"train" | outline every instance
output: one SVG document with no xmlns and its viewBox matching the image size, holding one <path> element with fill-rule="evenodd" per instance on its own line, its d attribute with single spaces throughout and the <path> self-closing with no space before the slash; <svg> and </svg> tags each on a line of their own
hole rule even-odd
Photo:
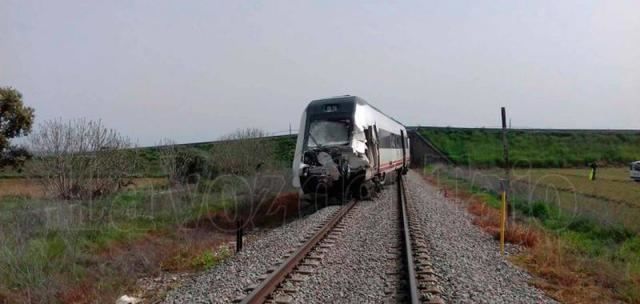
<svg viewBox="0 0 640 304">
<path fill-rule="evenodd" d="M 630 164 L 630 178 L 635 181 L 638 182 L 640 182 L 640 161 L 635 161 L 631 163 Z"/>
<path fill-rule="evenodd" d="M 387 183 L 392 182 L 396 174 L 406 174 L 410 163 L 409 142 L 406 129 L 404 125 L 357 96 L 345 95 L 334 97 L 312 100 L 303 111 L 297 137 L 293 163 L 293 186 L 299 189 L 305 194 L 316 195 L 320 194 L 340 198 L 354 197 L 362 199 L 369 198 Z"/>
</svg>

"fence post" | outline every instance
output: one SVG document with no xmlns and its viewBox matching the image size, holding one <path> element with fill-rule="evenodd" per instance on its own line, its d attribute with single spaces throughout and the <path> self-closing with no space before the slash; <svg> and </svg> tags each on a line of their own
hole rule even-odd
<svg viewBox="0 0 640 304">
<path fill-rule="evenodd" d="M 240 252 L 242 250 L 243 244 L 243 227 L 242 222 L 244 222 L 240 219 L 239 218 L 236 222 L 236 253 Z"/>
<path fill-rule="evenodd" d="M 512 207 L 510 201 L 510 173 L 509 150 L 507 129 L 506 118 L 506 111 L 505 107 L 501 107 L 502 132 L 503 149 L 503 153 L 505 170 L 505 180 L 503 188 L 504 188 L 505 197 L 507 213 L 507 219 L 512 211 Z"/>
<path fill-rule="evenodd" d="M 504 255 L 505 230 L 506 222 L 506 193 L 507 192 L 503 191 L 501 196 L 502 200 L 500 216 L 500 251 L 501 255 Z"/>
</svg>

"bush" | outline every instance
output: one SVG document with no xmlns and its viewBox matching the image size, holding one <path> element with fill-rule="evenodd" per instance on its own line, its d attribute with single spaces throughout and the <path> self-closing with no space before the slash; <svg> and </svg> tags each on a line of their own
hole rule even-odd
<svg viewBox="0 0 640 304">
<path fill-rule="evenodd" d="M 216 175 L 216 171 L 211 160 L 211 155 L 201 148 L 179 146 L 170 140 L 166 139 L 158 145 L 157 153 L 160 160 L 163 173 L 169 180 L 170 184 L 193 184 L 198 182 L 203 178 L 212 178 Z"/>
<path fill-rule="evenodd" d="M 177 175 L 176 177 L 181 183 L 186 184 L 188 183 L 193 184 L 198 182 L 203 178 L 212 178 L 216 175 L 216 171 L 207 153 L 201 150 L 193 148 L 186 148 L 178 151 L 175 162 Z"/>
<path fill-rule="evenodd" d="M 80 120 L 73 120 L 66 122 L 59 120 L 52 120 L 43 122 L 29 138 L 29 147 L 34 155 L 34 160 L 28 168 L 29 175 L 41 182 L 48 193 L 63 199 L 90 199 L 112 193 L 129 184 L 135 169 L 136 162 L 135 151 L 131 149 L 131 141 L 114 130 L 104 127 L 100 121 Z"/>
<path fill-rule="evenodd" d="M 531 211 L 530 216 L 532 216 L 544 221 L 545 220 L 549 218 L 550 214 L 550 210 L 549 205 L 543 202 L 534 202 L 531 206 Z"/>
</svg>

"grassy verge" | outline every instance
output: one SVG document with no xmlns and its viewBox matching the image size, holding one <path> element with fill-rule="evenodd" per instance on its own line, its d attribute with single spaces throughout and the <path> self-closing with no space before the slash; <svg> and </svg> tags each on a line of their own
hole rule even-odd
<svg viewBox="0 0 640 304">
<path fill-rule="evenodd" d="M 253 227 L 277 226 L 301 215 L 297 193 L 281 193 L 277 183 L 260 189 L 258 197 L 251 199 L 241 191 L 249 184 L 239 183 L 241 178 L 218 182 L 204 180 L 196 185 L 186 185 L 171 189 L 153 182 L 96 201 L 56 201 L 20 196 L 0 197 L 0 303 L 111 303 L 124 293 L 137 292 L 135 288 L 137 278 L 159 275 L 163 272 L 177 273 L 198 271 L 213 267 L 233 253 L 227 244 L 235 239 L 236 215 L 248 216 L 245 231 Z"/>
<path fill-rule="evenodd" d="M 596 161 L 603 163 L 627 166 L 628 162 L 640 159 L 640 133 L 619 133 L 588 131 L 562 132 L 558 131 L 534 132 L 519 130 L 509 130 L 509 136 L 510 158 L 515 166 L 528 168 L 569 167 L 584 166 L 588 163 Z M 489 129 L 421 128 L 419 133 L 428 138 L 454 161 L 457 165 L 469 165 L 479 167 L 492 167 L 503 164 L 502 147 L 502 136 L 499 130 Z"/>
<path fill-rule="evenodd" d="M 177 256 L 183 256 L 187 260 L 170 263 L 175 270 L 196 270 L 211 267 L 229 254 L 216 251 L 220 244 L 228 239 L 218 231 L 198 229 L 182 229 L 183 225 L 204 214 L 222 210 L 226 203 L 211 195 L 196 193 L 175 194 L 164 189 L 139 189 L 118 194 L 112 197 L 90 202 L 68 202 L 34 201 L 29 199 L 9 198 L 0 203 L 0 216 L 2 220 L 0 238 L 0 303 L 19 303 L 23 302 L 44 303 L 80 303 L 111 302 L 140 276 L 156 273 L 163 270 L 163 264 Z"/>
<path fill-rule="evenodd" d="M 619 300 L 631 303 L 640 303 L 640 236 L 623 228 L 617 227 L 604 227 L 586 219 L 569 216 L 543 201 L 531 202 L 515 200 L 511 202 L 516 212 L 515 220 L 509 225 L 506 240 L 513 243 L 524 245 L 527 249 L 520 254 L 512 258 L 513 262 L 525 268 L 537 277 L 533 283 L 546 291 L 555 298 L 567 303 L 606 303 Z M 497 194 L 473 186 L 465 181 L 427 174 L 424 178 L 445 190 L 447 194 L 459 198 L 466 203 L 469 212 L 475 215 L 474 223 L 491 233 L 497 238 L 500 216 L 499 211 L 500 202 Z"/>
</svg>

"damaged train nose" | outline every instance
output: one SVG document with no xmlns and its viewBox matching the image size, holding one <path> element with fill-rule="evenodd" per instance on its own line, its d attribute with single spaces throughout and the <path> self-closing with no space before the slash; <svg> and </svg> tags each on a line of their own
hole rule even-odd
<svg viewBox="0 0 640 304">
<path fill-rule="evenodd" d="M 325 151 L 311 150 L 304 153 L 304 160 L 301 177 L 301 182 L 304 193 L 319 192 L 327 192 L 342 181 L 348 179 L 349 171 L 348 165 L 337 151 L 332 151 L 333 153 Z"/>
</svg>

